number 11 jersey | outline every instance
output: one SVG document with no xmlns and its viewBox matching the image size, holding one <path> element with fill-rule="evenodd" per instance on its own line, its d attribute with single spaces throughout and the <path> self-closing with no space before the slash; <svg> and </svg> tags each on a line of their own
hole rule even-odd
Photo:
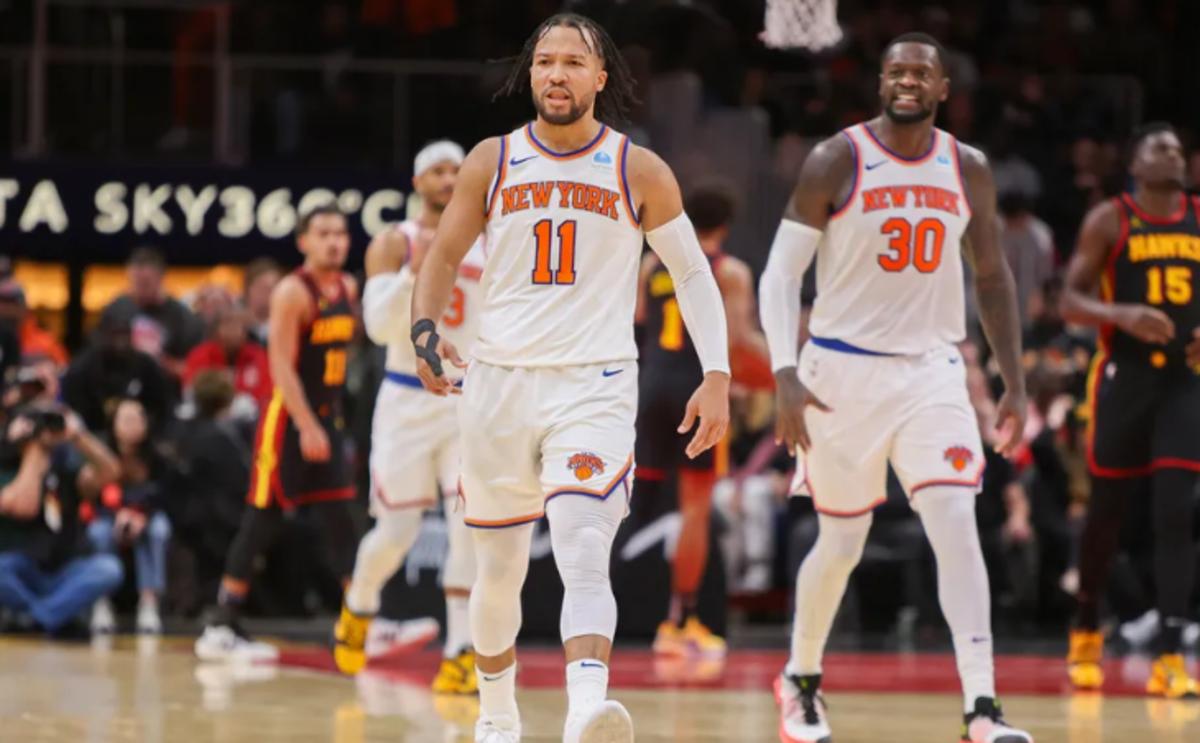
<svg viewBox="0 0 1200 743">
<path fill-rule="evenodd" d="M 638 357 L 632 329 L 643 235 L 631 198 L 627 176 L 630 142 L 628 137 L 603 125 L 592 141 L 572 152 L 556 152 L 538 140 L 530 123 L 502 137 L 497 170 L 488 193 L 486 239 L 488 254 L 482 281 L 484 303 L 474 357 L 490 365 L 506 367 L 555 367 L 632 360 Z"/>
<path fill-rule="evenodd" d="M 971 213 L 961 174 L 957 140 L 945 132 L 934 128 L 930 149 L 922 156 L 909 159 L 890 151 L 864 123 L 842 131 L 854 153 L 854 180 L 849 197 L 831 215 L 817 255 L 817 292 L 810 327 L 813 337 L 844 343 L 867 351 L 885 354 L 918 354 L 965 338 L 965 304 L 961 244 Z"/>
</svg>

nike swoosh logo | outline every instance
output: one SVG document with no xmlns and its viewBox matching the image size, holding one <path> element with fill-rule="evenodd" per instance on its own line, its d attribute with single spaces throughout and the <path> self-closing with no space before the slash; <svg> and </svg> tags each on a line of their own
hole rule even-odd
<svg viewBox="0 0 1200 743">
<path fill-rule="evenodd" d="M 489 676 L 484 674 L 480 674 L 480 678 L 486 681 L 493 682 L 501 679 L 505 677 L 508 673 L 503 673 L 496 676 Z"/>
<path fill-rule="evenodd" d="M 960 360 L 957 358 L 952 358 L 948 360 L 950 364 L 958 364 Z"/>
<path fill-rule="evenodd" d="M 514 167 L 519 165 L 527 161 L 534 159 L 538 157 L 538 155 L 533 155 L 529 156 L 519 159 L 513 158 L 509 160 L 509 165 Z"/>
<path fill-rule="evenodd" d="M 625 370 L 624 369 L 610 370 L 606 369 L 602 371 L 602 377 L 611 377 L 621 373 Z"/>
<path fill-rule="evenodd" d="M 600 663 L 593 663 L 584 661 L 580 663 L 580 667 L 587 668 L 605 668 L 604 664 Z"/>
<path fill-rule="evenodd" d="M 865 169 L 869 171 L 874 169 L 883 165 L 888 161 L 885 160 L 874 163 L 866 164 Z"/>
</svg>

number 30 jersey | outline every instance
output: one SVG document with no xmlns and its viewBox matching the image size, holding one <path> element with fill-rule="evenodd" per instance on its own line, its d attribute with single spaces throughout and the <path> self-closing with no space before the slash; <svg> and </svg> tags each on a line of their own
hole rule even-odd
<svg viewBox="0 0 1200 743">
<path fill-rule="evenodd" d="M 485 237 L 489 255 L 483 275 L 484 308 L 474 357 L 488 364 L 507 367 L 543 367 L 594 364 L 635 359 L 638 355 L 632 329 L 643 236 L 629 191 L 626 163 L 631 144 L 626 136 L 603 125 L 591 143 L 571 152 L 554 152 L 538 140 L 530 123 L 501 138 L 497 172 L 489 191 Z"/>
<path fill-rule="evenodd" d="M 911 160 L 889 151 L 863 123 L 842 131 L 853 149 L 855 174 L 850 196 L 831 216 L 817 254 L 817 295 L 809 327 L 814 337 L 844 342 L 865 350 L 888 354 L 918 354 L 943 345 L 958 342 L 965 338 L 965 304 L 961 244 L 971 213 L 962 179 L 957 142 L 951 135 L 935 128 L 931 148 L 922 156 Z"/>
</svg>

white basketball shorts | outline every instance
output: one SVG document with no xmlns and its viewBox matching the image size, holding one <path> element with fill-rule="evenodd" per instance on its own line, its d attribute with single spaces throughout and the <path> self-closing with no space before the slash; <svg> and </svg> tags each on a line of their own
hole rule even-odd
<svg viewBox="0 0 1200 743">
<path fill-rule="evenodd" d="M 433 507 L 442 494 L 453 495 L 456 491 L 460 468 L 457 406 L 458 396 L 440 397 L 424 390 L 417 377 L 390 372 L 380 385 L 372 422 L 372 443 L 370 457 L 371 487 L 370 510 L 377 519 L 399 509 Z"/>
<path fill-rule="evenodd" d="M 977 417 L 967 395 L 965 363 L 956 347 L 947 346 L 914 356 L 865 355 L 821 347 L 807 342 L 800 357 L 799 374 L 802 383 L 833 411 L 823 412 L 808 406 L 805 418 L 812 443 L 800 467 L 817 511 L 830 516 L 850 517 L 865 514 L 885 500 L 887 466 L 890 462 L 910 500 L 922 489 L 934 485 L 962 486 L 974 494 L 980 488 L 985 462 Z"/>
<path fill-rule="evenodd" d="M 469 527 L 498 528 L 531 522 L 543 517 L 546 501 L 559 497 L 579 497 L 605 500 L 616 497 L 627 501 L 631 490 L 638 388 L 638 366 L 633 360 L 606 364 L 537 368 L 509 368 L 473 361 L 465 377 L 459 411 L 463 460 L 462 491 L 466 503 L 465 520 Z"/>
</svg>

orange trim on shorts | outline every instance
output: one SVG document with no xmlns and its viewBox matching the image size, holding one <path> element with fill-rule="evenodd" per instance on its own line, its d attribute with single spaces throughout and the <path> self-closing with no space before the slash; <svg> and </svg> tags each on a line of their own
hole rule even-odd
<svg viewBox="0 0 1200 743">
<path fill-rule="evenodd" d="M 475 528 L 486 528 L 490 529 L 512 527 L 532 522 L 541 519 L 544 515 L 544 511 L 535 514 L 500 520 L 479 520 L 464 518 L 464 522 L 467 526 Z"/>
<path fill-rule="evenodd" d="M 912 499 L 918 491 L 927 487 L 940 486 L 954 486 L 977 487 L 981 484 L 986 466 L 986 459 L 980 465 L 974 479 L 967 480 L 963 479 L 934 479 L 921 482 L 914 485 L 909 489 L 909 498 Z"/>
<path fill-rule="evenodd" d="M 582 495 L 604 499 L 608 497 L 628 475 L 633 466 L 634 456 L 630 454 L 622 468 L 604 488 L 595 490 L 587 488 L 571 486 L 557 488 L 546 495 L 544 501 L 548 501 L 556 496 L 569 494 Z"/>
<path fill-rule="evenodd" d="M 837 518 L 852 518 L 867 514 L 886 501 L 886 496 L 880 498 L 875 501 L 863 509 L 850 511 L 836 511 L 820 507 L 817 503 L 814 494 L 813 498 L 814 508 L 819 514 Z M 809 487 L 811 493 L 811 484 Z"/>
<path fill-rule="evenodd" d="M 279 465 L 282 452 L 282 439 L 286 428 L 287 412 L 284 406 L 282 391 L 276 387 L 271 398 L 259 429 L 255 450 L 256 452 L 247 502 L 256 508 L 265 509 L 271 505 L 273 493 L 278 494 L 281 490 L 279 479 Z"/>
</svg>

